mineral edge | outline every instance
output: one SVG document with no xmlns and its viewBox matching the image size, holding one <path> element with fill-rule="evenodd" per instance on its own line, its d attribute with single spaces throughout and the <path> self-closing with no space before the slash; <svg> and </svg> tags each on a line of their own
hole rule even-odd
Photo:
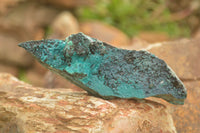
<svg viewBox="0 0 200 133">
<path fill-rule="evenodd" d="M 94 96 L 99 97 L 106 99 L 119 98 L 138 98 L 140 99 L 153 96 L 161 98 L 173 104 L 184 104 L 184 100 L 187 95 L 186 89 L 183 84 L 176 75 L 166 63 L 162 60 L 158 58 L 154 55 L 146 51 L 140 51 L 120 49 L 116 48 L 98 40 L 90 37 L 82 33 L 73 34 L 68 37 L 64 40 L 49 39 L 47 40 L 31 41 L 20 43 L 19 46 L 25 48 L 29 52 L 43 65 L 54 72 L 64 77 L 68 80 L 77 85 L 85 90 L 90 94 Z"/>
</svg>

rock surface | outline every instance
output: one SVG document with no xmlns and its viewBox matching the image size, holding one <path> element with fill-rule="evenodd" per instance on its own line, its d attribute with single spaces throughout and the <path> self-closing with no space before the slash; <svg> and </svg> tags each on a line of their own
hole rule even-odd
<svg viewBox="0 0 200 133">
<path fill-rule="evenodd" d="M 162 42 L 170 40 L 169 38 L 171 38 L 165 33 L 161 32 L 157 32 L 153 31 L 155 32 L 146 31 L 142 31 L 138 34 L 137 38 L 138 37 L 142 40 L 144 40 L 149 43 L 153 43 Z"/>
<path fill-rule="evenodd" d="M 88 21 L 90 22 L 85 22 L 80 24 L 80 30 L 84 33 L 94 38 L 96 38 L 100 40 L 116 47 L 118 47 L 122 48 L 130 45 L 130 41 L 128 37 L 123 32 L 116 28 L 110 25 L 105 24 L 101 22 L 95 21 Z"/>
<path fill-rule="evenodd" d="M 167 111 L 165 106 L 148 100 L 112 100 L 109 101 L 98 98 L 92 96 L 88 96 L 86 92 L 82 91 L 77 91 L 70 89 L 53 89 L 55 90 L 34 87 L 18 80 L 14 77 L 8 74 L 4 74 L 0 73 L 0 116 L 0 132 L 21 133 L 42 133 L 46 132 L 51 133 L 73 133 L 78 132 L 103 133 L 141 133 L 152 132 L 156 133 L 160 132 L 167 133 L 175 133 L 176 131 L 171 117 Z"/>
<path fill-rule="evenodd" d="M 131 45 L 126 47 L 125 49 L 131 49 L 136 50 L 140 50 L 150 45 L 149 43 L 142 39 L 138 37 L 133 37 L 131 40 Z"/>
<path fill-rule="evenodd" d="M 93 0 L 55 0 L 57 1 L 53 0 L 36 0 L 42 3 L 51 4 L 51 5 L 65 8 L 74 8 L 82 6 L 84 6 L 93 4 Z"/>
<path fill-rule="evenodd" d="M 176 128 L 178 133 L 199 133 L 200 131 L 200 114 L 199 109 L 200 111 L 200 104 L 199 106 L 200 100 L 199 101 L 200 91 L 200 81 L 186 81 L 188 82 L 184 82 L 184 83 L 187 88 L 188 95 L 186 100 L 185 101 L 184 105 L 180 106 L 175 106 L 166 102 L 163 100 L 162 99 L 148 98 L 150 100 L 158 102 L 167 106 L 168 109 L 173 118 L 175 125 Z"/>
<path fill-rule="evenodd" d="M 172 42 L 159 43 L 152 45 L 148 46 L 150 47 L 145 48 L 160 58 L 166 61 L 166 62 L 176 73 L 180 79 L 184 81 L 189 80 L 193 80 L 200 79 L 200 63 L 199 59 L 200 55 L 200 39 L 190 40 L 183 39 L 183 40 L 176 41 Z"/>
<path fill-rule="evenodd" d="M 83 90 L 77 86 L 69 81 L 67 80 L 63 77 L 50 71 L 48 71 L 45 75 L 45 83 L 44 87 L 47 88 L 73 88 L 75 90 Z"/>
<path fill-rule="evenodd" d="M 8 8 L 12 7 L 16 6 L 18 2 L 22 1 L 24 0 L 1 0 L 0 3 L 0 15 L 5 13 L 10 9 Z"/>
<path fill-rule="evenodd" d="M 8 64 L 15 66 L 26 67 L 28 67 L 32 65 L 33 59 L 30 54 L 29 54 L 24 50 L 21 49 L 16 45 L 20 42 L 12 36 L 10 36 L 4 35 L 0 33 L 0 62 Z M 16 52 L 17 49 L 17 54 Z"/>
<path fill-rule="evenodd" d="M 16 7 L 6 14 L 2 16 L 0 16 L 0 61 L 9 64 L 16 66 L 24 67 L 28 67 L 32 65 L 33 59 L 25 50 L 20 49 L 17 45 L 19 42 L 31 39 L 32 40 L 40 38 L 42 37 L 38 37 L 38 31 L 40 31 L 42 26 L 43 27 L 44 27 L 51 23 L 57 14 L 58 11 L 54 9 L 40 5 L 36 3 L 28 2 L 30 3 L 23 3 Z M 47 15 L 47 14 L 51 14 L 52 15 Z M 17 50 L 17 55 L 16 53 Z"/>
<path fill-rule="evenodd" d="M 82 33 L 74 34 L 68 36 L 65 40 L 51 39 L 47 40 L 31 41 L 20 43 L 19 46 L 25 49 L 29 52 L 43 65 L 47 68 L 60 75 L 82 88 L 92 95 L 106 99 L 121 98 L 140 98 L 140 99 L 153 96 L 161 98 L 173 104 L 184 104 L 184 100 L 187 95 L 186 89 L 182 83 L 172 70 L 168 67 L 166 63 L 150 53 L 146 51 L 135 51 L 120 49 L 113 47 L 94 38 L 92 38 Z"/>
<path fill-rule="evenodd" d="M 66 36 L 69 36 L 70 34 L 74 34 L 79 32 L 79 24 L 76 18 L 69 12 L 65 11 L 65 12 L 60 13 L 55 19 L 51 25 L 52 31 L 52 35 L 49 37 L 53 39 L 57 38 L 55 39 L 60 39 L 64 40 Z"/>
<path fill-rule="evenodd" d="M 200 71 L 199 73 L 200 63 L 199 59 L 200 55 L 200 40 L 198 39 L 189 40 L 183 39 L 185 40 L 181 40 L 172 42 L 159 43 L 148 46 L 146 49 L 150 49 L 148 50 L 153 53 L 160 58 L 164 59 L 172 68 L 182 80 L 187 89 L 188 94 L 184 105 L 182 106 L 174 106 L 165 102 L 165 101 L 160 100 L 158 101 L 158 99 L 150 98 L 148 99 L 152 100 L 159 102 L 167 106 L 171 113 L 173 117 L 177 132 L 184 133 L 199 133 L 200 131 L 200 114 L 199 109 L 200 111 L 200 104 L 199 106 L 200 100 L 199 101 L 200 91 Z"/>
<path fill-rule="evenodd" d="M 186 100 L 184 105 L 182 106 L 175 106 L 171 105 L 167 107 L 169 108 L 172 114 L 176 129 L 177 129 L 177 132 L 182 133 L 199 133 L 200 131 L 200 98 L 199 100 L 200 94 L 200 81 L 191 81 L 189 82 L 185 82 L 185 84 L 188 89 L 188 96 Z"/>
<path fill-rule="evenodd" d="M 200 38 L 200 28 L 198 28 L 198 30 L 193 34 L 193 38 L 198 39 Z"/>
<path fill-rule="evenodd" d="M 40 5 L 38 3 L 30 2 L 25 2 L 14 8 L 10 12 L 5 15 L 0 17 L 0 26 L 1 32 L 2 30 L 5 35 L 5 31 L 8 35 L 13 35 L 14 37 L 12 38 L 17 38 L 18 41 L 20 41 L 28 39 L 34 39 L 36 32 L 42 28 L 50 24 L 54 19 L 58 13 L 58 11 L 57 10 L 53 8 Z M 51 15 L 46 15 L 49 14 Z"/>
<path fill-rule="evenodd" d="M 3 63 L 0 62 L 0 72 L 4 72 L 9 73 L 17 77 L 19 73 L 18 67 L 17 69 L 16 67 Z"/>
</svg>

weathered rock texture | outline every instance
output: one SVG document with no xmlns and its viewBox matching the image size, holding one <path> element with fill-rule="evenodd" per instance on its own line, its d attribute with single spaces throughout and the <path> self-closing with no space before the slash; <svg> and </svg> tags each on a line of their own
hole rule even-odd
<svg viewBox="0 0 200 133">
<path fill-rule="evenodd" d="M 37 88 L 18 80 L 14 77 L 8 74 L 0 74 L 0 132 L 3 133 L 7 132 L 14 133 L 52 133 L 74 133 L 79 132 L 84 133 L 88 132 L 93 133 L 136 133 L 144 133 L 148 132 L 159 133 L 172 133 L 176 132 L 172 119 L 167 111 L 165 106 L 151 101 L 145 100 L 138 101 L 134 100 L 113 100 L 109 101 L 98 98 L 92 96 L 88 96 L 86 92 L 82 91 L 77 91 L 70 89 L 57 89 L 51 90 L 43 88 Z"/>
</svg>

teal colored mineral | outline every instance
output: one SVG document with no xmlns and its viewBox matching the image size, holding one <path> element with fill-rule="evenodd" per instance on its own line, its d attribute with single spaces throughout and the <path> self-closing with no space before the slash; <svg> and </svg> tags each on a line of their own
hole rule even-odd
<svg viewBox="0 0 200 133">
<path fill-rule="evenodd" d="M 90 94 L 94 96 L 100 97 L 105 99 L 120 98 L 138 98 L 140 99 L 153 96 L 161 98 L 171 103 L 176 104 L 184 104 L 184 100 L 187 94 L 186 89 L 183 84 L 171 69 L 167 65 L 164 61 L 158 58 L 154 55 L 146 51 L 140 51 L 120 49 L 116 48 L 98 40 L 85 35 L 81 33 L 71 35 L 64 40 L 58 40 L 54 39 L 50 40 L 30 41 L 19 44 L 19 46 L 25 48 L 29 52 L 34 55 L 37 60 L 43 65 L 49 69 L 59 74 L 85 90 Z"/>
</svg>

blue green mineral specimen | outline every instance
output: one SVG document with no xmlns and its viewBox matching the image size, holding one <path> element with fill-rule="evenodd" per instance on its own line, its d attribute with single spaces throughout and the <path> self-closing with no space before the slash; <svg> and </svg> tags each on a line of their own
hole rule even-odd
<svg viewBox="0 0 200 133">
<path fill-rule="evenodd" d="M 146 51 L 140 51 L 120 49 L 116 48 L 98 40 L 85 35 L 81 33 L 71 35 L 64 40 L 55 40 L 57 39 L 47 40 L 31 41 L 20 43 L 19 46 L 25 48 L 29 52 L 34 55 L 37 60 L 43 65 L 49 69 L 59 74 L 85 90 L 90 94 L 94 96 L 100 97 L 105 99 L 120 98 L 138 98 L 140 99 L 153 96 L 161 98 L 173 104 L 184 104 L 184 100 L 187 94 L 186 89 L 183 84 L 171 69 L 167 65 L 164 61 L 158 58 L 154 55 Z"/>
</svg>

